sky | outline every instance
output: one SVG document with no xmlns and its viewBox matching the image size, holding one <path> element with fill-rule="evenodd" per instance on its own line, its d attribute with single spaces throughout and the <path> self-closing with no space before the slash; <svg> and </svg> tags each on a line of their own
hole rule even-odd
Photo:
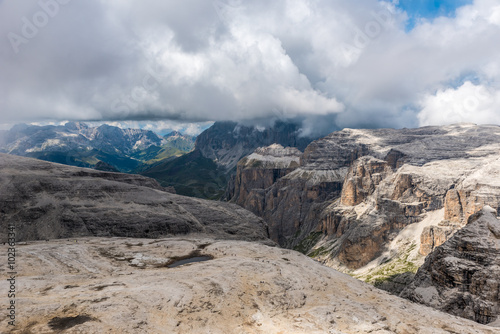
<svg viewBox="0 0 500 334">
<path fill-rule="evenodd" d="M 352 1 L 330 0 L 185 0 L 181 1 L 167 0 L 48 0 L 28 1 L 0 0 L 0 129 L 21 122 L 55 123 L 69 120 L 112 123 L 117 125 L 147 127 L 153 130 L 184 129 L 194 134 L 215 121 L 228 120 L 251 124 L 266 125 L 277 119 L 301 121 L 304 135 L 324 134 L 342 128 L 414 127 L 464 122 L 500 124 L 500 4 L 497 0 L 389 1 L 363 0 Z"/>
<path fill-rule="evenodd" d="M 398 0 L 397 7 L 405 11 L 408 16 L 408 20 L 406 23 L 406 30 L 408 31 L 412 30 L 419 21 L 426 20 L 431 20 L 437 17 L 444 16 L 454 16 L 457 8 L 467 5 L 472 4 L 473 0 Z"/>
</svg>

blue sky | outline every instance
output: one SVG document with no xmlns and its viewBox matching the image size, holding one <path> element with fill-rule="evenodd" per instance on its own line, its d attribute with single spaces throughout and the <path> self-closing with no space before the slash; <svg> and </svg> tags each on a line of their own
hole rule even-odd
<svg viewBox="0 0 500 334">
<path fill-rule="evenodd" d="M 409 21 L 407 25 L 407 30 L 411 30 L 415 25 L 418 20 L 422 18 L 427 19 L 432 19 L 441 16 L 454 16 L 455 10 L 460 7 L 466 5 L 471 4 L 473 0 L 399 0 L 399 3 L 398 7 L 406 11 L 409 17 Z"/>
</svg>

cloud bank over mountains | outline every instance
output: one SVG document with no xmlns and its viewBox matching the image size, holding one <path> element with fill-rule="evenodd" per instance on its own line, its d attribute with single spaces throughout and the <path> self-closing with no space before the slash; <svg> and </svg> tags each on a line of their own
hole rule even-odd
<svg viewBox="0 0 500 334">
<path fill-rule="evenodd" d="M 138 1 L 124 0 L 40 0 L 36 2 L 0 1 L 0 97 L 1 123 L 52 120 L 121 121 L 163 120 L 183 123 L 225 120 L 249 121 L 276 119 L 304 119 L 309 132 L 320 129 L 351 127 L 401 127 L 458 122 L 500 123 L 500 6 L 496 0 L 478 0 L 457 9 L 455 15 L 416 22 L 412 30 L 405 29 L 409 15 L 393 3 L 371 0 L 360 0 L 355 2 L 318 0 L 239 1 L 235 0 Z"/>
</svg>

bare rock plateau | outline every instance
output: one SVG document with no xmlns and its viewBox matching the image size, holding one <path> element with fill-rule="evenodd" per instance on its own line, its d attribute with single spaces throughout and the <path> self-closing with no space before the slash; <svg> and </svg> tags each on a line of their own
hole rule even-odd
<svg viewBox="0 0 500 334">
<path fill-rule="evenodd" d="M 231 241 L 220 241 L 204 238 L 138 239 L 122 238 L 74 238 L 67 240 L 29 242 L 17 246 L 18 266 L 16 303 L 17 307 L 16 325 L 9 327 L 5 312 L 0 312 L 0 332 L 16 334 L 27 333 L 164 333 L 237 334 L 249 333 L 272 334 L 284 333 L 335 334 L 365 333 L 380 334 L 402 333 L 409 334 L 498 334 L 497 329 L 460 318 L 394 296 L 325 266 L 295 251 L 266 246 L 257 242 Z M 7 291 L 9 282 L 2 278 L 0 282 L 0 291 Z M 194 257 L 205 261 L 185 263 Z M 7 274 L 2 266 L 1 277 Z M 174 266 L 184 259 L 184 265 Z"/>
<path fill-rule="evenodd" d="M 67 166 L 34 159 L 0 153 L 0 242 L 7 241 L 8 224 L 15 225 L 17 241 L 69 238 L 88 236 L 144 237 L 153 238 L 164 236 L 183 235 L 200 233 L 221 239 L 262 240 L 272 243 L 268 238 L 267 226 L 261 218 L 234 204 L 185 197 L 168 192 L 152 179 L 136 175 L 106 172 Z"/>
</svg>

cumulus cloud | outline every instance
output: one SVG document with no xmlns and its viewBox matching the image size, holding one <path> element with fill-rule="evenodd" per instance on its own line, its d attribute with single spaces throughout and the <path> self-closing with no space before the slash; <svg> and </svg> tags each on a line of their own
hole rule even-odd
<svg viewBox="0 0 500 334">
<path fill-rule="evenodd" d="M 318 0 L 241 1 L 237 0 L 136 1 L 128 0 L 40 0 L 36 2 L 0 1 L 0 96 L 1 124 L 24 121 L 62 120 L 113 121 L 117 122 L 154 120 L 182 124 L 227 120 L 248 122 L 281 118 L 304 120 L 304 133 L 324 132 L 341 127 L 397 127 L 446 122 L 445 111 L 438 112 L 444 98 L 460 99 L 472 87 L 488 93 L 489 102 L 481 100 L 480 109 L 494 116 L 500 71 L 500 7 L 495 0 L 476 0 L 473 4 L 459 8 L 454 16 L 419 21 L 411 32 L 404 29 L 408 15 L 389 1 L 361 0 L 355 2 Z M 487 117 L 462 107 L 461 113 L 463 120 L 481 122 Z M 464 106 L 461 101 L 447 105 Z M 192 128 L 202 129 L 205 122 Z"/>
<path fill-rule="evenodd" d="M 419 114 L 419 121 L 421 125 L 443 125 L 453 123 L 461 123 L 470 122 L 484 124 L 500 124 L 500 91 L 480 85 L 475 85 L 468 81 L 456 89 L 450 88 L 438 91 L 435 95 L 427 95 L 423 97 L 422 102 L 423 109 Z"/>
</svg>

